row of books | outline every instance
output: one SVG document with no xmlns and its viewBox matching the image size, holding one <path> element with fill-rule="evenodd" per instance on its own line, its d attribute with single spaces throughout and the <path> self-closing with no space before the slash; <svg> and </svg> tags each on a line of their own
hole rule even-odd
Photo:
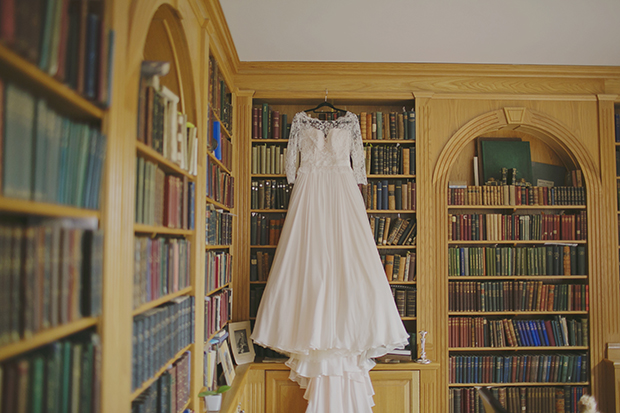
<svg viewBox="0 0 620 413">
<path fill-rule="evenodd" d="M 232 170 L 233 158 L 233 150 L 231 141 L 226 136 L 222 134 L 222 126 L 220 122 L 216 120 L 214 120 L 210 112 L 209 117 L 209 122 L 212 133 L 212 139 L 209 143 L 208 149 L 213 155 L 219 161 L 230 171 Z"/>
<path fill-rule="evenodd" d="M 577 214 L 527 214 L 523 215 L 515 214 L 511 215 L 501 214 L 449 214 L 449 240 L 476 241 L 486 240 L 490 241 L 511 240 L 586 240 L 586 211 L 581 211 Z"/>
<path fill-rule="evenodd" d="M 3 195 L 7 197 L 61 204 L 90 209 L 98 209 L 103 166 L 106 152 L 106 137 L 96 128 L 87 124 L 74 121 L 52 110 L 45 101 L 14 84 L 0 79 L 0 124 L 4 125 L 0 130 L 1 163 L 0 168 L 0 185 Z"/>
<path fill-rule="evenodd" d="M 273 260 L 273 253 L 266 251 L 257 251 L 251 254 L 250 269 L 250 281 L 267 281 Z"/>
<path fill-rule="evenodd" d="M 449 247 L 449 253 L 448 276 L 497 276 L 530 275 L 534 276 L 543 275 L 587 275 L 587 268 L 586 245 L 553 245 L 518 247 L 507 246 L 501 247 Z"/>
<path fill-rule="evenodd" d="M 273 145 L 261 144 L 263 145 L 252 145 L 252 174 L 284 174 L 286 165 L 287 153 L 287 148 L 280 145 L 271 144 Z"/>
<path fill-rule="evenodd" d="M 272 246 L 278 244 L 285 218 L 277 219 L 272 219 L 264 214 L 252 213 L 251 216 L 251 232 L 250 245 L 256 246 L 263 245 L 268 245 Z"/>
<path fill-rule="evenodd" d="M 571 346 L 586 346 L 588 342 L 588 322 L 587 318 L 579 319 L 567 319 L 562 316 L 556 316 L 552 319 L 537 319 L 529 320 L 499 319 L 495 320 L 482 317 L 449 317 L 449 347 L 462 347 L 466 348 L 477 347 L 523 347 L 556 346 L 560 347 Z"/>
<path fill-rule="evenodd" d="M 393 218 L 389 216 L 377 216 L 371 215 L 369 218 L 371 228 L 375 241 L 378 246 L 385 245 L 415 245 L 417 231 L 416 218 L 401 218 L 399 217 Z"/>
<path fill-rule="evenodd" d="M 185 174 L 181 177 L 165 173 L 157 164 L 138 156 L 137 161 L 136 188 L 136 223 L 179 229 L 194 229 L 195 217 L 195 182 L 189 181 Z"/>
<path fill-rule="evenodd" d="M 378 139 L 395 140 L 410 140 L 415 141 L 416 137 L 416 113 L 414 111 L 400 112 L 370 112 L 372 113 L 362 112 L 359 114 L 359 118 L 361 134 L 364 140 Z"/>
<path fill-rule="evenodd" d="M 105 1 L 72 2 L 68 0 L 45 0 L 32 5 L 19 2 L 5 2 L 0 9 L 0 41 L 37 66 L 44 72 L 69 86 L 88 99 L 95 100 L 105 106 L 109 105 L 111 90 L 111 80 L 114 44 L 114 33 L 109 30 L 104 20 Z"/>
<path fill-rule="evenodd" d="M 97 413 L 101 411 L 101 340 L 95 332 L 83 332 L 70 338 L 54 342 L 26 355 L 0 364 L 0 377 L 2 396 L 0 400 L 0 411 L 5 413 L 14 412 L 67 412 L 72 411 Z"/>
<path fill-rule="evenodd" d="M 383 180 L 381 181 L 372 181 L 365 185 L 361 185 L 361 190 L 365 205 L 367 210 L 415 210 L 416 200 L 416 184 L 415 180 L 397 180 L 393 181 Z"/>
<path fill-rule="evenodd" d="M 205 233 L 206 241 L 206 245 L 232 245 L 232 223 L 233 215 L 221 209 L 216 209 L 213 204 L 207 204 L 206 209 L 206 228 Z"/>
<path fill-rule="evenodd" d="M 133 305 L 134 309 L 145 303 L 152 301 L 171 293 L 182 290 L 190 285 L 190 271 L 191 241 L 181 238 L 169 238 L 163 237 L 153 238 L 145 236 L 135 236 Z"/>
<path fill-rule="evenodd" d="M 289 137 L 291 124 L 288 123 L 288 115 L 277 110 L 270 108 L 268 104 L 265 103 L 260 106 L 252 108 L 252 139 L 288 139 Z"/>
<path fill-rule="evenodd" d="M 168 367 L 155 382 L 140 394 L 132 403 L 132 409 L 131 413 L 170 413 L 187 412 L 187 410 L 180 410 L 188 403 L 190 396 L 190 384 L 191 380 L 190 375 L 191 353 L 187 351 L 180 359 Z"/>
<path fill-rule="evenodd" d="M 587 387 L 577 386 L 563 386 L 561 387 L 497 387 L 489 389 L 492 394 L 509 413 L 531 412 L 536 413 L 579 413 L 578 403 L 582 396 L 589 393 Z M 486 410 L 476 388 L 450 388 L 449 393 L 449 413 L 485 413 Z"/>
<path fill-rule="evenodd" d="M 450 383 L 458 384 L 475 383 L 578 383 L 586 382 L 588 378 L 588 356 L 584 354 L 534 354 L 532 355 L 455 355 L 449 357 Z"/>
<path fill-rule="evenodd" d="M 512 281 L 474 282 L 449 282 L 449 312 L 486 312 L 519 311 L 589 311 L 589 286 L 585 284 L 546 284 L 541 281 Z"/>
<path fill-rule="evenodd" d="M 232 255 L 225 251 L 207 251 L 205 259 L 205 293 L 208 293 L 225 285 L 231 282 L 232 272 Z"/>
<path fill-rule="evenodd" d="M 232 94 L 224 80 L 223 74 L 219 67 L 217 60 L 213 56 L 209 56 L 209 71 L 208 75 L 209 83 L 209 106 L 217 115 L 223 124 L 224 127 L 230 131 L 233 117 Z"/>
<path fill-rule="evenodd" d="M 52 220 L 35 225 L 0 225 L 0 279 L 2 286 L 0 293 L 0 345 L 18 341 L 49 328 L 75 321 L 85 316 L 98 316 L 101 312 L 103 253 L 103 232 L 99 230 L 76 228 L 60 220 Z"/>
<path fill-rule="evenodd" d="M 205 297 L 205 337 L 209 337 L 219 330 L 221 330 L 232 317 L 232 310 L 233 290 L 229 288 L 224 288 L 219 292 L 209 296 Z"/>
<path fill-rule="evenodd" d="M 288 209 L 289 202 L 293 186 L 293 184 L 288 184 L 285 179 L 276 179 L 266 180 L 261 179 L 257 180 L 252 180 L 251 187 L 251 209 Z"/>
<path fill-rule="evenodd" d="M 141 76 L 139 88 L 138 119 L 137 140 L 152 148 L 182 169 L 193 175 L 197 174 L 198 143 L 197 130 L 195 126 L 189 122 L 186 114 L 178 112 L 180 98 L 168 88 L 160 84 L 160 77 L 168 73 L 170 62 L 143 61 L 141 69 Z"/>
<path fill-rule="evenodd" d="M 407 251 L 406 255 L 390 254 L 380 254 L 381 259 L 388 281 L 396 281 L 407 282 L 416 280 L 416 251 Z"/>
<path fill-rule="evenodd" d="M 536 206 L 559 205 L 565 206 L 582 205 L 586 205 L 586 196 L 584 187 L 568 187 L 564 186 L 560 187 L 530 187 L 510 185 L 502 185 L 500 186 L 469 186 L 462 188 L 450 187 L 448 191 L 448 205 L 459 205 L 510 206 L 527 205 Z"/>
<path fill-rule="evenodd" d="M 416 287 L 412 286 L 391 286 L 392 293 L 395 300 L 396 306 L 400 316 L 403 317 L 416 317 L 416 303 L 417 291 Z"/>
<path fill-rule="evenodd" d="M 181 350 L 194 342 L 195 318 L 194 296 L 183 296 L 174 299 L 164 305 L 150 310 L 133 318 L 132 385 L 132 391 L 138 388 L 147 380 L 154 376 L 157 371 L 163 367 Z"/>
<path fill-rule="evenodd" d="M 367 174 L 376 175 L 416 175 L 416 151 L 415 146 L 407 147 L 396 145 L 364 145 L 365 159 L 365 166 Z"/>
<path fill-rule="evenodd" d="M 234 177 L 221 169 L 216 163 L 212 162 L 210 158 L 206 156 L 206 196 L 230 208 L 234 208 Z"/>
<path fill-rule="evenodd" d="M 256 317 L 260 303 L 265 289 L 265 285 L 252 285 L 250 289 L 250 318 Z"/>
</svg>

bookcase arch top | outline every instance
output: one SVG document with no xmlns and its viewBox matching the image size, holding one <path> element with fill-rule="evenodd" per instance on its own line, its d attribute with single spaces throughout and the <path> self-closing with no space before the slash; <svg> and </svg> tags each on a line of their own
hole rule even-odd
<svg viewBox="0 0 620 413">
<path fill-rule="evenodd" d="M 600 193 L 602 183 L 598 177 L 596 163 L 588 150 L 579 139 L 564 125 L 558 120 L 544 113 L 524 107 L 503 107 L 483 114 L 469 121 L 456 132 L 449 140 L 441 152 L 433 172 L 432 183 L 438 191 L 443 191 L 447 186 L 450 172 L 458 156 L 469 143 L 478 137 L 485 134 L 503 130 L 517 130 L 539 139 L 553 149 L 562 160 L 567 167 L 578 168 L 582 170 L 585 183 L 589 193 Z"/>
<path fill-rule="evenodd" d="M 194 61 L 197 57 L 191 55 L 186 35 L 189 29 L 185 27 L 187 22 L 178 6 L 179 1 L 152 0 L 135 0 L 131 6 L 133 19 L 129 23 L 130 34 L 126 60 L 130 80 L 140 78 L 140 68 L 143 60 L 157 60 L 170 62 L 170 72 L 159 81 L 179 97 L 179 110 L 189 115 L 187 120 L 195 124 L 199 111 L 195 85 L 199 83 L 193 74 L 198 66 Z"/>
</svg>

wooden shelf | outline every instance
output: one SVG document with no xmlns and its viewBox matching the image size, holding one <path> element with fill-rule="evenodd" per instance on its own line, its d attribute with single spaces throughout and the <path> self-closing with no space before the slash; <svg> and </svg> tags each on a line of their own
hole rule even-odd
<svg viewBox="0 0 620 413">
<path fill-rule="evenodd" d="M 171 359 L 166 362 L 151 378 L 147 380 L 137 389 L 131 394 L 131 401 L 135 400 L 142 392 L 148 388 L 167 370 L 168 366 L 172 364 L 178 360 L 184 353 L 190 350 L 193 345 L 192 343 L 181 350 Z"/>
<path fill-rule="evenodd" d="M 361 141 L 365 144 L 367 143 L 388 144 L 415 144 L 417 140 L 388 139 L 365 139 Z"/>
<path fill-rule="evenodd" d="M 589 277 L 586 275 L 543 275 L 539 276 L 525 275 L 514 275 L 510 276 L 449 276 L 447 280 L 458 281 L 483 280 L 491 280 L 489 281 L 498 280 L 548 280 L 571 279 L 575 280 L 580 279 L 586 279 Z"/>
<path fill-rule="evenodd" d="M 402 249 L 407 250 L 412 249 L 416 249 L 416 246 L 414 245 L 380 245 L 376 247 L 379 249 Z"/>
<path fill-rule="evenodd" d="M 206 245 L 205 248 L 205 250 L 214 250 L 223 249 L 227 249 L 231 248 L 231 245 Z"/>
<path fill-rule="evenodd" d="M 286 174 L 251 174 L 251 177 L 254 178 L 286 178 Z"/>
<path fill-rule="evenodd" d="M 389 284 L 392 285 L 416 285 L 417 283 L 417 281 L 389 281 Z"/>
<path fill-rule="evenodd" d="M 462 348 L 456 347 L 450 347 L 449 350 L 451 352 L 477 352 L 481 351 L 485 352 L 490 351 L 530 351 L 551 350 L 555 351 L 566 350 L 587 350 L 590 348 L 586 346 L 517 346 L 513 347 L 466 347 Z"/>
<path fill-rule="evenodd" d="M 223 204 L 207 196 L 206 198 L 206 202 L 212 204 L 218 208 L 221 209 L 223 209 L 229 212 L 231 211 L 231 207 L 226 206 Z"/>
<path fill-rule="evenodd" d="M 367 178 L 372 179 L 393 179 L 391 178 L 401 179 L 416 178 L 416 175 L 407 174 L 407 175 L 403 174 L 389 175 L 369 174 L 368 173 Z"/>
<path fill-rule="evenodd" d="M 414 214 L 417 212 L 414 210 L 387 210 L 367 209 L 366 212 L 369 213 L 385 213 L 392 214 L 397 213 L 410 214 Z"/>
<path fill-rule="evenodd" d="M 255 143 L 288 143 L 289 140 L 287 139 L 253 139 L 250 141 L 254 144 Z"/>
<path fill-rule="evenodd" d="M 460 317 L 484 315 L 498 316 L 521 315 L 586 315 L 589 313 L 586 311 L 506 311 L 484 312 L 476 311 L 478 312 L 449 312 L 448 315 L 451 316 L 460 316 Z"/>
<path fill-rule="evenodd" d="M 35 215 L 51 217 L 89 218 L 93 218 L 100 219 L 100 214 L 99 210 L 91 210 L 65 205 L 39 202 L 3 197 L 0 196 L 0 211 L 20 214 Z"/>
<path fill-rule="evenodd" d="M 194 181 L 196 177 L 185 170 L 181 168 L 176 164 L 170 160 L 166 158 L 161 154 L 152 148 L 145 144 L 141 142 L 136 140 L 136 148 L 137 154 L 153 162 L 157 163 L 159 167 L 168 173 L 172 173 L 186 176 L 190 181 Z"/>
<path fill-rule="evenodd" d="M 1 43 L 0 45 L 0 67 L 12 72 L 9 76 L 3 76 L 4 78 L 17 79 L 21 80 L 28 89 L 36 90 L 37 95 L 41 95 L 53 102 L 60 103 L 51 107 L 59 107 L 64 112 L 73 117 L 84 119 L 103 119 L 105 111 L 88 100 L 75 91 L 44 72 L 37 66 L 31 63 L 14 52 Z"/>
<path fill-rule="evenodd" d="M 285 213 L 289 210 L 287 209 L 251 209 L 251 212 L 260 213 Z"/>
<path fill-rule="evenodd" d="M 460 384 L 450 383 L 448 387 L 527 387 L 534 386 L 532 387 L 565 386 L 588 386 L 590 382 L 580 382 L 570 383 L 560 382 L 556 383 L 540 382 L 520 382 L 516 383 L 466 383 Z"/>
<path fill-rule="evenodd" d="M 211 295 L 220 291 L 225 288 L 226 288 L 230 286 L 230 283 L 227 283 L 213 290 L 208 292 L 206 295 Z"/>
<path fill-rule="evenodd" d="M 417 319 L 417 317 L 413 317 L 401 316 L 401 320 L 406 321 L 418 320 Z"/>
<path fill-rule="evenodd" d="M 474 209 L 477 210 L 495 210 L 499 209 L 522 210 L 542 210 L 540 209 L 549 210 L 564 210 L 568 209 L 573 210 L 585 210 L 587 206 L 581 205 L 448 205 L 448 210 Z"/>
<path fill-rule="evenodd" d="M 256 249 L 263 248 L 267 249 L 272 248 L 277 248 L 277 245 L 252 245 L 249 247 Z"/>
<path fill-rule="evenodd" d="M 143 224 L 134 223 L 134 232 L 138 233 L 155 234 L 175 235 L 184 236 L 190 236 L 194 234 L 194 230 L 189 230 L 170 228 L 162 226 L 155 226 Z"/>
<path fill-rule="evenodd" d="M 217 159 L 213 153 L 214 152 L 208 151 L 207 150 L 207 154 L 211 161 L 218 165 L 220 168 L 230 175 L 232 175 L 232 173 L 227 166 L 224 165 L 221 161 Z"/>
<path fill-rule="evenodd" d="M 181 296 L 190 294 L 193 290 L 193 286 L 190 286 L 178 291 L 161 297 L 155 300 L 153 300 L 142 305 L 137 308 L 132 312 L 132 316 L 136 316 L 160 305 L 168 302 L 176 298 Z"/>
<path fill-rule="evenodd" d="M 48 329 L 33 335 L 32 337 L 22 340 L 0 347 L 0 361 L 2 361 L 40 347 L 89 328 L 96 326 L 98 322 L 98 318 L 89 317 L 80 319 L 76 321 Z"/>
<path fill-rule="evenodd" d="M 232 134 L 228 129 L 224 127 L 223 123 L 214 109 L 212 105 L 209 105 L 209 108 L 212 114 L 216 121 L 220 122 L 221 128 L 221 129 L 228 138 L 232 141 Z"/>
<path fill-rule="evenodd" d="M 207 343 L 212 339 L 213 339 L 216 334 L 218 334 L 221 330 L 225 328 L 229 322 L 230 321 L 226 321 L 219 330 L 216 331 L 209 336 L 205 341 L 205 343 Z"/>
<path fill-rule="evenodd" d="M 258 285 L 265 284 L 268 282 L 266 281 L 250 281 L 250 284 L 256 284 Z"/>
<path fill-rule="evenodd" d="M 448 241 L 448 245 L 461 245 L 465 244 L 470 245 L 488 245 L 499 244 L 510 245 L 514 244 L 519 245 L 542 245 L 549 244 L 553 245 L 558 244 L 585 244 L 588 242 L 585 240 L 484 240 L 480 241 L 460 240 L 452 240 Z"/>
</svg>

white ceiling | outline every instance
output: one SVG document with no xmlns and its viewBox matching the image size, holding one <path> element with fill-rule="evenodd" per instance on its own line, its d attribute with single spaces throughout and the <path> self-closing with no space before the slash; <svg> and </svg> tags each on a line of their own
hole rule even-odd
<svg viewBox="0 0 620 413">
<path fill-rule="evenodd" d="M 620 0 L 330 0 L 220 0 L 240 61 L 303 61 L 382 62 L 528 64 L 589 65 L 620 66 Z"/>
</svg>

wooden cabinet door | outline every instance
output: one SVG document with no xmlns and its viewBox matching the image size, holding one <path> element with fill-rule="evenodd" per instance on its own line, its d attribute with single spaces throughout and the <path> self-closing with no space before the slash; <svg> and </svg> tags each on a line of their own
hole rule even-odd
<svg viewBox="0 0 620 413">
<path fill-rule="evenodd" d="M 371 371 L 370 375 L 375 392 L 373 413 L 419 413 L 419 371 Z M 308 404 L 303 397 L 305 391 L 288 378 L 289 374 L 288 369 L 278 371 L 267 371 L 265 391 L 266 413 L 304 413 Z"/>
</svg>

